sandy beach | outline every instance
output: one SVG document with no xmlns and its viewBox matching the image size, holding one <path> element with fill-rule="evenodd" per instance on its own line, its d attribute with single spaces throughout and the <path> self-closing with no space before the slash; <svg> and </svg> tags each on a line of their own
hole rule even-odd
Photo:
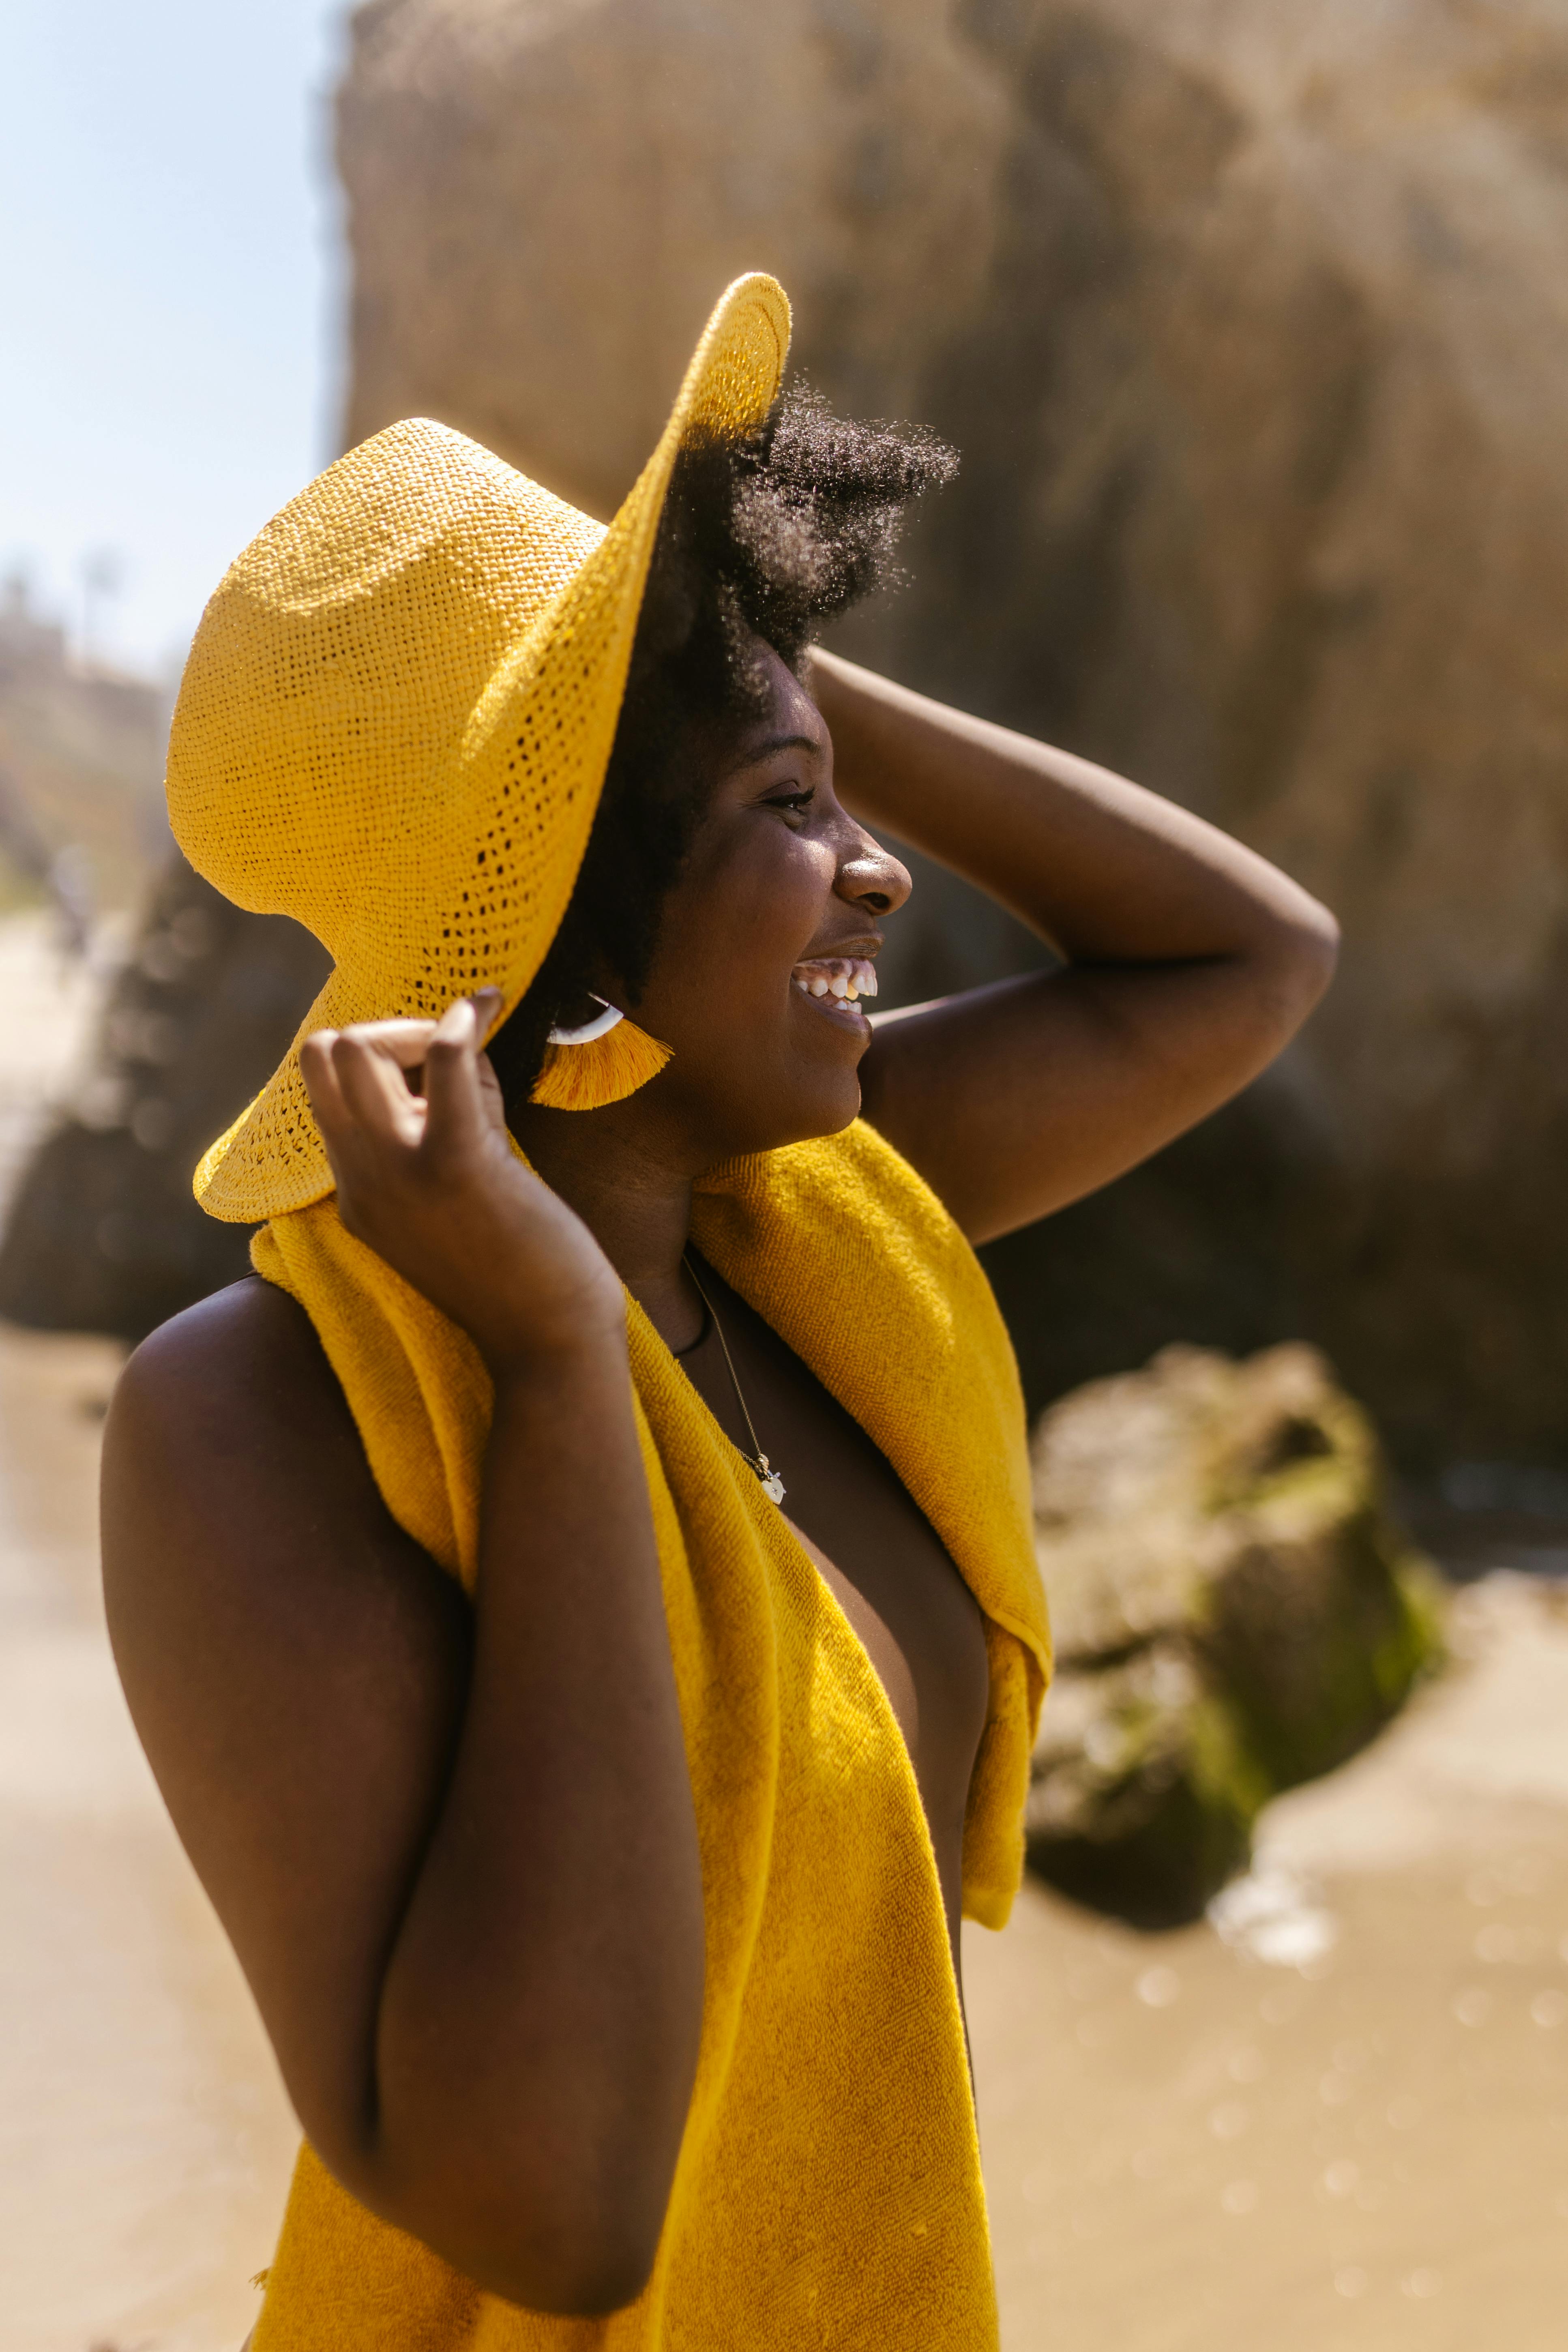
<svg viewBox="0 0 1568 2352">
<path fill-rule="evenodd" d="M 1568 1591 L 1502 1572 L 1459 1595 L 1454 1664 L 1371 1752 L 1266 1816 L 1257 1868 L 1214 1923 L 1158 1937 L 1134 1936 L 1028 1886 L 1004 1937 L 966 1930 L 965 1969 L 1007 2352 L 1555 2352 L 1568 2270 Z M 119 1699 L 97 1591 L 94 1485 L 102 1416 L 121 1352 L 109 1342 L 0 1332 L 0 2352 L 232 2352 L 256 2313 L 250 2277 L 270 2256 L 295 2131 L 243 1982 L 167 1823 Z M 90 1010 L 90 989 L 51 973 L 40 918 L 0 924 L 0 982 L 30 1009 L 24 1045 L 0 1076 L 0 1156 L 21 1150 Z"/>
<path fill-rule="evenodd" d="M 1568 2269 L 1568 1611 L 1555 1594 L 1503 1574 L 1461 1596 L 1456 1638 L 1467 1654 L 1360 1760 L 1270 1809 L 1252 1877 L 1226 1904 L 1229 1943 L 1209 1923 L 1153 1939 L 1092 1920 L 1030 1887 L 1003 1937 L 969 1930 L 965 1962 L 1007 2352 L 1067 2346 L 1115 2352 L 1471 2352 L 1489 2343 L 1536 2352 L 1560 2345 Z"/>
<path fill-rule="evenodd" d="M 174 1835 L 125 1713 L 107 1643 L 99 1586 L 96 1485 L 102 1417 L 124 1351 L 110 1341 L 0 1329 L 0 2344 L 6 2352 L 206 2352 L 237 2344 L 255 2316 L 250 2276 L 268 2257 L 296 2134 L 240 1975 Z M 30 913 L 0 920 L 0 995 L 8 1015 L 0 1057 L 0 1183 L 7 1183 L 80 1054 L 98 999 L 98 974 L 58 958 L 47 916 Z"/>
</svg>

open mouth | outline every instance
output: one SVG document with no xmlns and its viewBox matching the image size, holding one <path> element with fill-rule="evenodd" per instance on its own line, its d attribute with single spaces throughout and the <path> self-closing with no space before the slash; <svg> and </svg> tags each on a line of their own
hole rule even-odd
<svg viewBox="0 0 1568 2352">
<path fill-rule="evenodd" d="M 793 967 L 792 979 L 795 987 L 821 1003 L 823 1010 L 861 1020 L 858 1001 L 861 996 L 874 997 L 879 990 L 874 964 L 865 957 L 825 958 L 805 959 Z"/>
</svg>

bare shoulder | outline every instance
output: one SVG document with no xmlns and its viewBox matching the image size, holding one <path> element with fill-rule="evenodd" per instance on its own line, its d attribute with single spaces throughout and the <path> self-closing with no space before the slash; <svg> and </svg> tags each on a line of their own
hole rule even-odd
<svg viewBox="0 0 1568 2352">
<path fill-rule="evenodd" d="M 222 1291 L 161 1327 L 133 1353 L 118 1385 L 106 1428 L 102 1475 L 103 1571 L 110 1630 L 133 1712 L 154 1760 L 171 1707 L 186 1720 L 215 1703 L 230 1711 L 268 1694 L 268 1704 L 298 1703 L 339 1665 L 360 1672 L 378 1651 L 395 1681 L 411 1653 L 456 1664 L 466 1642 L 467 1604 L 458 1588 L 398 1526 L 381 1499 L 342 1389 L 302 1309 L 276 1287 L 253 1277 Z"/>
<path fill-rule="evenodd" d="M 252 1276 L 205 1299 L 154 1330 L 132 1355 L 118 1385 L 110 1417 L 110 1451 L 132 1435 L 196 1466 L 207 1446 L 237 1444 L 247 1456 L 268 1451 L 290 1434 L 310 1438 L 311 1454 L 354 1432 L 345 1400 L 306 1314 L 288 1294 Z"/>
<path fill-rule="evenodd" d="M 382 1507 L 343 1395 L 304 1311 L 276 1287 L 253 1276 L 216 1294 L 160 1327 L 133 1352 L 118 1382 L 105 1431 L 101 1496 L 105 1591 L 117 1652 L 139 1652 L 138 1633 L 169 1606 L 186 1615 L 203 1594 L 236 1606 L 248 1584 L 273 1609 L 298 1585 L 305 1552 L 312 1555 L 311 1581 L 331 1570 L 349 1529 L 371 1531 L 383 1517 L 393 1539 L 398 1535 Z"/>
<path fill-rule="evenodd" d="M 395 1521 L 379 1496 L 342 1392 L 302 1310 L 269 1285 L 247 1280 L 204 1302 L 154 1332 L 126 1365 L 106 1425 L 102 1486 L 103 1578 L 110 1637 L 132 1715 L 179 1834 L 248 1975 L 300 2117 L 319 2147 L 342 2146 L 391 1926 L 443 1788 L 465 1705 L 471 1637 L 468 1603 L 458 1586 Z"/>
</svg>

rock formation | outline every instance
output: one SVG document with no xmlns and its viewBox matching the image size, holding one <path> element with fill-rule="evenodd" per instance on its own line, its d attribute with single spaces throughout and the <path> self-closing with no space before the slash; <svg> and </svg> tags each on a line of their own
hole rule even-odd
<svg viewBox="0 0 1568 2352">
<path fill-rule="evenodd" d="M 0 1316 L 41 1328 L 103 1331 L 131 1339 L 247 1268 L 247 1233 L 205 1218 L 191 1196 L 191 1171 L 202 1150 L 235 1116 L 279 1057 L 327 970 L 323 951 L 294 924 L 242 913 L 201 882 L 171 849 L 162 785 L 168 709 L 163 688 L 68 659 L 62 632 L 31 611 L 24 581 L 0 588 L 0 905 L 23 894 L 53 898 L 63 951 L 85 948 L 96 909 L 129 907 L 151 895 L 104 1010 L 93 1064 L 70 1105 L 30 1160 L 8 1207 L 0 1254 Z"/>
<path fill-rule="evenodd" d="M 1128 768 L 1274 854 L 1342 913 L 1348 944 L 1337 991 L 1284 1069 L 1209 1130 L 1110 1193 L 997 1252 L 994 1264 L 1037 1398 L 1185 1335 L 1239 1349 L 1298 1330 L 1322 1339 L 1412 1463 L 1453 1451 L 1544 1459 L 1568 1451 L 1568 1385 L 1557 1376 L 1568 1235 L 1557 1207 L 1568 1067 L 1555 1045 L 1568 1006 L 1559 776 L 1568 744 L 1568 446 L 1558 426 L 1568 319 L 1555 294 L 1568 227 L 1568 14 L 1559 0 L 374 0 L 359 9 L 338 126 L 354 264 L 350 437 L 414 409 L 447 418 L 593 509 L 609 509 L 646 454 L 712 294 L 742 267 L 776 268 L 797 302 L 799 362 L 840 405 L 929 419 L 963 449 L 965 471 L 919 535 L 916 589 L 846 642 L 914 682 Z M 1016 950 L 1003 927 L 941 888 L 906 925 L 905 983 L 994 969 Z"/>
<path fill-rule="evenodd" d="M 69 658 L 62 628 L 34 611 L 25 573 L 0 583 L 0 904 L 40 893 L 86 905 L 123 907 L 136 899 L 169 845 L 162 784 L 168 696 L 153 682 Z"/>
<path fill-rule="evenodd" d="M 111 986 L 92 1066 L 73 1105 L 31 1160 L 11 1204 L 0 1249 L 0 1316 L 36 1328 L 107 1332 L 135 1340 L 168 1316 L 247 1271 L 248 1230 L 209 1219 L 192 1199 L 191 1174 L 203 1150 L 237 1116 L 277 1065 L 330 967 L 324 950 L 296 923 L 246 912 L 230 904 L 176 856 L 164 870 L 131 955 Z"/>
<path fill-rule="evenodd" d="M 1028 1816 L 1031 1864 L 1065 1892 L 1150 1926 L 1192 1917 L 1247 1857 L 1253 1821 L 1268 1797 L 1342 1763 L 1384 1724 L 1439 1652 L 1435 1585 L 1384 1509 L 1378 1450 L 1370 1425 L 1310 1348 L 1286 1344 L 1237 1364 L 1209 1351 L 1173 1346 L 1142 1372 L 1089 1384 L 1043 1416 L 1033 1441 L 1037 1538 L 1062 1667 L 1043 1717 Z"/>
</svg>

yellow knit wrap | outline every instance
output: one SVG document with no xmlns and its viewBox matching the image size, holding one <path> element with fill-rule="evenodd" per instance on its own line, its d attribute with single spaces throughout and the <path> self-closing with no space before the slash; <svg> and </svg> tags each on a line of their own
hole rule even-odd
<svg viewBox="0 0 1568 2352">
<path fill-rule="evenodd" d="M 988 2240 L 963 2032 L 934 1861 L 910 1759 L 880 1684 L 826 1585 L 634 1301 L 627 1304 L 632 1368 L 701 1848 L 707 1946 L 703 2037 L 692 2104 L 654 2278 L 635 2307 L 599 2323 L 551 2320 L 500 2303 L 361 2207 L 303 2150 L 255 2343 L 263 2352 L 975 2352 L 996 2342 Z M 441 424 L 405 419 L 337 461 L 275 518 L 231 567 L 204 615 L 183 685 L 169 751 L 170 820 L 191 862 L 237 903 L 303 920 L 333 953 L 334 971 L 299 1031 L 443 1010 L 484 982 L 514 1006 L 537 971 L 574 887 L 614 739 L 644 584 L 677 452 L 691 434 L 753 432 L 777 393 L 789 338 L 789 304 L 773 278 L 752 274 L 726 290 L 703 331 L 655 453 L 607 530 Z M 1017 1885 L 1030 1742 L 1049 1660 L 1033 1548 L 1022 1405 L 1012 1353 L 983 1273 L 941 1204 L 883 1140 L 860 1125 L 843 1136 L 736 1164 L 700 1189 L 693 1232 L 701 1250 L 845 1404 L 902 1476 L 986 1612 L 992 1701 L 965 1824 L 964 1908 L 1000 1927 Z M 294 1045 L 277 1073 L 197 1169 L 196 1194 L 214 1215 L 265 1225 L 253 1260 L 307 1310 L 344 1390 L 381 1494 L 399 1525 L 472 1590 L 491 1388 L 469 1339 L 342 1228 Z"/>
<path fill-rule="evenodd" d="M 879 1681 L 831 1592 L 635 1301 L 627 1300 L 631 1362 L 699 1829 L 706 1921 L 706 2006 L 696 2087 L 655 2274 L 637 2305 L 603 2321 L 562 2320 L 527 2313 L 483 2293 L 416 2241 L 372 2217 L 303 2149 L 255 2341 L 259 2352 L 978 2352 L 997 2343 L 989 2244 L 964 2043 L 935 1863 L 909 1756 Z M 1034 1555 L 1022 1402 L 1011 1348 L 983 1272 L 942 1204 L 879 1135 L 859 1123 L 843 1135 L 731 1165 L 700 1188 L 692 1229 L 700 1249 L 860 1422 L 925 1513 L 985 1612 L 992 1683 L 988 1720 L 972 1786 L 963 1851 L 964 1911 L 992 1927 L 1005 1923 L 1019 1877 L 1029 1750 L 1048 1664 L 1047 1622 Z M 342 1226 L 331 1199 L 273 1220 L 253 1244 L 256 1267 L 305 1307 L 346 1393 L 381 1494 L 400 1525 L 471 1590 L 477 1569 L 479 1481 L 492 1400 L 487 1374 L 468 1339 Z"/>
</svg>

